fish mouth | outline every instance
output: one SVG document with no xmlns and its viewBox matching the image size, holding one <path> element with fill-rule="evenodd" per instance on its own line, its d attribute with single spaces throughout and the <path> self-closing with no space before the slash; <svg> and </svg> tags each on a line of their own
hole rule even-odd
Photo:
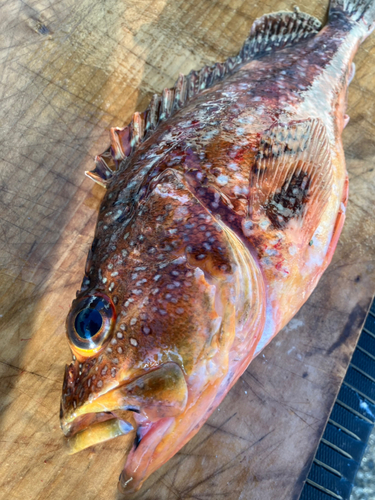
<svg viewBox="0 0 375 500">
<path fill-rule="evenodd" d="M 149 433 L 153 434 L 159 426 L 159 422 L 172 419 L 185 411 L 188 395 L 188 390 L 184 375 L 180 367 L 175 363 L 169 362 L 131 381 L 123 384 L 101 395 L 93 401 L 89 401 L 75 411 L 61 416 L 61 427 L 67 439 L 68 453 L 72 454 L 94 445 L 121 436 L 126 436 L 125 441 L 128 455 L 132 448 L 137 448 L 141 440 Z"/>
</svg>

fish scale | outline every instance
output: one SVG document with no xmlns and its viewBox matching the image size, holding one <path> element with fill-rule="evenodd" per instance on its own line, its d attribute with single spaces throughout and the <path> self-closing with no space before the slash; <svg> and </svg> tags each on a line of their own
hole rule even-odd
<svg viewBox="0 0 375 500">
<path fill-rule="evenodd" d="M 327 25 L 300 11 L 269 14 L 257 20 L 238 55 L 185 76 L 180 75 L 174 87 L 154 96 L 146 111 L 135 113 L 128 127 L 111 129 L 111 146 L 97 158 L 94 170 L 86 174 L 107 189 L 100 209 L 94 240 L 88 256 L 83 282 L 67 319 L 67 335 L 74 357 L 65 374 L 60 420 L 72 452 L 126 434 L 127 458 L 118 486 L 123 493 L 135 492 L 149 475 L 168 460 L 197 432 L 249 364 L 306 301 L 332 258 L 345 218 L 348 188 L 341 133 L 349 118 L 345 115 L 347 87 L 353 75 L 352 59 L 359 44 L 369 35 L 375 20 L 375 0 L 332 0 Z"/>
</svg>

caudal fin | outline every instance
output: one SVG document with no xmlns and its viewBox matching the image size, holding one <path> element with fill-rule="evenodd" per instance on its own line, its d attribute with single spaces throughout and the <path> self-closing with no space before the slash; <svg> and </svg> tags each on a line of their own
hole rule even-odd
<svg viewBox="0 0 375 500">
<path fill-rule="evenodd" d="M 366 31 L 370 31 L 374 28 L 375 18 L 375 0 L 330 0 L 329 18 L 332 19 L 338 15 L 343 15 L 351 20 L 362 24 Z"/>
</svg>

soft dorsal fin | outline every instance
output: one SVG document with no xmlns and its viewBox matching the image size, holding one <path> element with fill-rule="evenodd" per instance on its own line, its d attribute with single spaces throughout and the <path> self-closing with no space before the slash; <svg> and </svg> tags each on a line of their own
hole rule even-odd
<svg viewBox="0 0 375 500">
<path fill-rule="evenodd" d="M 229 57 L 225 62 L 203 67 L 200 71 L 192 71 L 186 76 L 180 74 L 173 88 L 165 89 L 161 95 L 155 94 L 146 110 L 141 113 L 135 113 L 129 125 L 124 128 L 111 128 L 111 146 L 103 153 L 95 158 L 96 168 L 86 174 L 101 185 L 106 186 L 114 171 L 118 170 L 122 161 L 136 151 L 140 144 L 151 135 L 159 123 L 163 122 L 185 105 L 195 96 L 204 90 L 213 86 L 238 70 L 241 66 L 254 59 L 284 48 L 314 35 L 319 31 L 321 24 L 317 19 L 307 14 L 297 11 L 293 12 L 279 12 L 263 16 L 255 21 L 248 37 L 238 55 L 233 57 Z"/>
<path fill-rule="evenodd" d="M 243 47 L 240 53 L 241 57 L 245 59 L 250 57 L 252 59 L 257 56 L 287 47 L 309 37 L 314 36 L 321 28 L 321 24 L 319 20 L 312 16 L 298 11 L 292 12 L 285 12 L 281 11 L 263 16 L 254 21 L 250 34 Z"/>
<path fill-rule="evenodd" d="M 262 137 L 256 161 L 253 167 L 250 179 L 249 214 L 252 221 L 257 222 L 265 215 L 276 229 L 283 229 L 292 218 L 307 237 L 310 238 L 326 205 L 332 190 L 333 172 L 329 144 L 325 127 L 318 118 L 308 120 L 273 126 Z"/>
</svg>

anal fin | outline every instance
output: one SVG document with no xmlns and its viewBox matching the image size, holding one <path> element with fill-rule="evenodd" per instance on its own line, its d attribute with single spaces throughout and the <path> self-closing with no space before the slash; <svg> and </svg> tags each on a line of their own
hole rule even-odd
<svg viewBox="0 0 375 500">
<path fill-rule="evenodd" d="M 266 216 L 275 229 L 285 229 L 292 221 L 302 232 L 308 241 L 314 232 L 319 222 L 321 215 L 325 208 L 332 190 L 333 174 L 329 144 L 324 125 L 317 119 L 272 126 L 262 137 L 256 159 L 251 172 L 250 181 L 249 214 L 252 221 L 256 222 Z"/>
</svg>

